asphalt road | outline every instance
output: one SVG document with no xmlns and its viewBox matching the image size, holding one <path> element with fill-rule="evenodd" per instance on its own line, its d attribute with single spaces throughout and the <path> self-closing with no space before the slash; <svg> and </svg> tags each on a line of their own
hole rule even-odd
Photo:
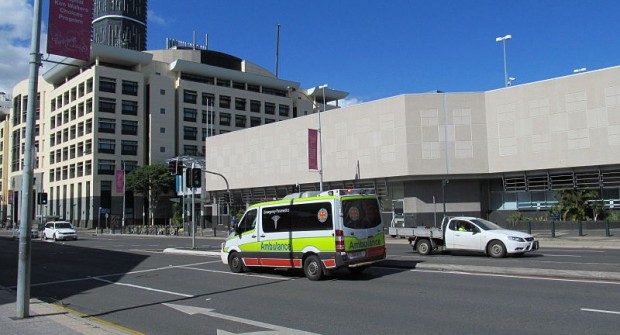
<svg viewBox="0 0 620 335">
<path fill-rule="evenodd" d="M 407 333 L 464 334 L 496 333 L 509 334 L 615 334 L 620 324 L 620 282 L 531 277 L 447 271 L 426 270 L 407 266 L 425 263 L 530 267 L 590 267 L 596 270 L 619 268 L 620 251 L 616 250 L 565 249 L 541 250 L 524 257 L 497 260 L 477 255 L 446 255 L 418 256 L 406 245 L 387 245 L 391 263 L 373 267 L 361 275 L 351 275 L 345 269 L 329 280 L 310 282 L 298 271 L 266 271 L 241 275 L 233 274 L 214 256 L 193 256 L 161 253 L 164 248 L 191 248 L 191 239 L 172 237 L 81 236 L 78 241 L 56 242 L 32 241 L 32 257 L 31 296 L 147 334 L 234 334 L 271 331 L 283 333 L 347 334 L 403 334 Z M 0 237 L 0 286 L 15 286 L 17 269 L 17 242 Z M 196 239 L 200 250 L 219 250 L 220 239 Z"/>
</svg>

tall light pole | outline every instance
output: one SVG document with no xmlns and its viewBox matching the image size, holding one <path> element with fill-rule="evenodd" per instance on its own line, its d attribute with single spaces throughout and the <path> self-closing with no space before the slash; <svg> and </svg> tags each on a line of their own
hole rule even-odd
<svg viewBox="0 0 620 335">
<path fill-rule="evenodd" d="M 323 160 L 322 139 L 321 114 L 321 109 L 318 109 L 318 122 L 319 144 L 319 162 L 320 166 L 319 169 L 320 183 L 319 188 L 321 193 L 323 190 Z M 328 84 L 324 84 L 319 86 L 317 87 L 321 89 L 322 89 L 323 101 L 323 110 L 327 109 L 326 108 L 325 88 L 327 88 Z"/>
<path fill-rule="evenodd" d="M 506 36 L 496 38 L 496 42 L 502 42 L 503 48 L 503 52 L 504 72 L 504 81 L 505 87 L 508 87 L 509 83 L 508 75 L 507 71 L 506 50 L 506 40 L 508 40 L 512 38 L 512 36 L 510 35 L 504 35 Z"/>
</svg>

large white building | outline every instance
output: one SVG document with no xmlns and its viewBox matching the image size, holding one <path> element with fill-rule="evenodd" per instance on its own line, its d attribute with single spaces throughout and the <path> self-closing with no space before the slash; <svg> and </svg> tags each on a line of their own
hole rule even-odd
<svg viewBox="0 0 620 335">
<path fill-rule="evenodd" d="M 598 189 L 607 207 L 612 209 L 620 207 L 620 67 L 615 67 L 479 93 L 446 93 L 406 94 L 321 113 L 324 189 L 360 186 L 377 188 L 386 211 L 404 212 L 407 224 L 426 223 L 444 213 L 474 215 L 501 221 L 512 212 L 519 210 L 534 216 L 548 216 L 547 210 L 556 203 L 555 192 L 562 189 Z M 210 138 L 206 142 L 206 169 L 225 174 L 238 203 L 252 203 L 265 198 L 280 197 L 298 183 L 302 190 L 318 190 L 321 178 L 316 170 L 308 170 L 307 129 L 318 127 L 316 114 L 285 121 Z M 207 176 L 206 189 L 213 192 L 226 192 L 222 178 Z"/>
<path fill-rule="evenodd" d="M 123 194 L 114 171 L 124 168 L 128 173 L 138 166 L 164 162 L 176 156 L 204 156 L 207 137 L 293 118 L 314 111 L 311 101 L 296 99 L 305 92 L 297 82 L 281 79 L 257 65 L 242 59 L 195 45 L 190 48 L 179 47 L 174 40 L 169 49 L 142 52 L 93 43 L 90 61 L 66 60 L 43 73 L 39 81 L 34 145 L 36 149 L 34 193 L 43 192 L 48 193 L 48 205 L 36 205 L 32 216 L 51 216 L 69 220 L 81 227 L 113 225 L 118 225 L 122 214 Z M 5 120 L 1 129 L 8 143 L 2 142 L 5 184 L 3 188 L 3 218 L 14 221 L 18 218 L 24 153 L 28 83 L 26 79 L 14 87 L 10 117 Z M 171 215 L 169 202 L 164 199 L 155 213 L 150 213 L 142 196 L 126 193 L 126 224 L 140 224 L 154 217 L 157 223 L 165 223 Z M 331 91 L 333 100 L 347 96 L 344 92 Z"/>
</svg>

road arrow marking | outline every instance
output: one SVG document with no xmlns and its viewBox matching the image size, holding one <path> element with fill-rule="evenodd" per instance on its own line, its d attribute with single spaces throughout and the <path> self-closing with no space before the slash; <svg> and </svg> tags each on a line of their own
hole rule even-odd
<svg viewBox="0 0 620 335">
<path fill-rule="evenodd" d="M 214 312 L 214 309 L 203 308 L 199 307 L 180 305 L 177 304 L 163 303 L 164 305 L 189 315 L 193 315 L 200 314 L 229 321 L 267 329 L 277 332 L 260 332 L 248 333 L 251 334 L 282 334 L 317 335 L 319 334 L 304 331 L 261 322 L 218 313 Z M 231 334 L 227 332 L 223 333 L 218 330 L 218 335 Z"/>
</svg>

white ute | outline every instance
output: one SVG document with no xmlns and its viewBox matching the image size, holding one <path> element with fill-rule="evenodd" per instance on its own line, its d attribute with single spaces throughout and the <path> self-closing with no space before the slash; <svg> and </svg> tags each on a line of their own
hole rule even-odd
<svg viewBox="0 0 620 335">
<path fill-rule="evenodd" d="M 539 242 L 531 235 L 523 232 L 506 229 L 492 222 L 480 218 L 470 217 L 448 217 L 443 220 L 441 228 L 424 227 L 404 228 L 389 228 L 389 236 L 406 236 L 415 251 L 422 255 L 427 255 L 435 250 L 444 251 L 460 250 L 464 251 L 483 252 L 492 257 L 497 258 L 504 257 L 508 254 L 515 255 L 521 255 L 539 248 Z"/>
</svg>

